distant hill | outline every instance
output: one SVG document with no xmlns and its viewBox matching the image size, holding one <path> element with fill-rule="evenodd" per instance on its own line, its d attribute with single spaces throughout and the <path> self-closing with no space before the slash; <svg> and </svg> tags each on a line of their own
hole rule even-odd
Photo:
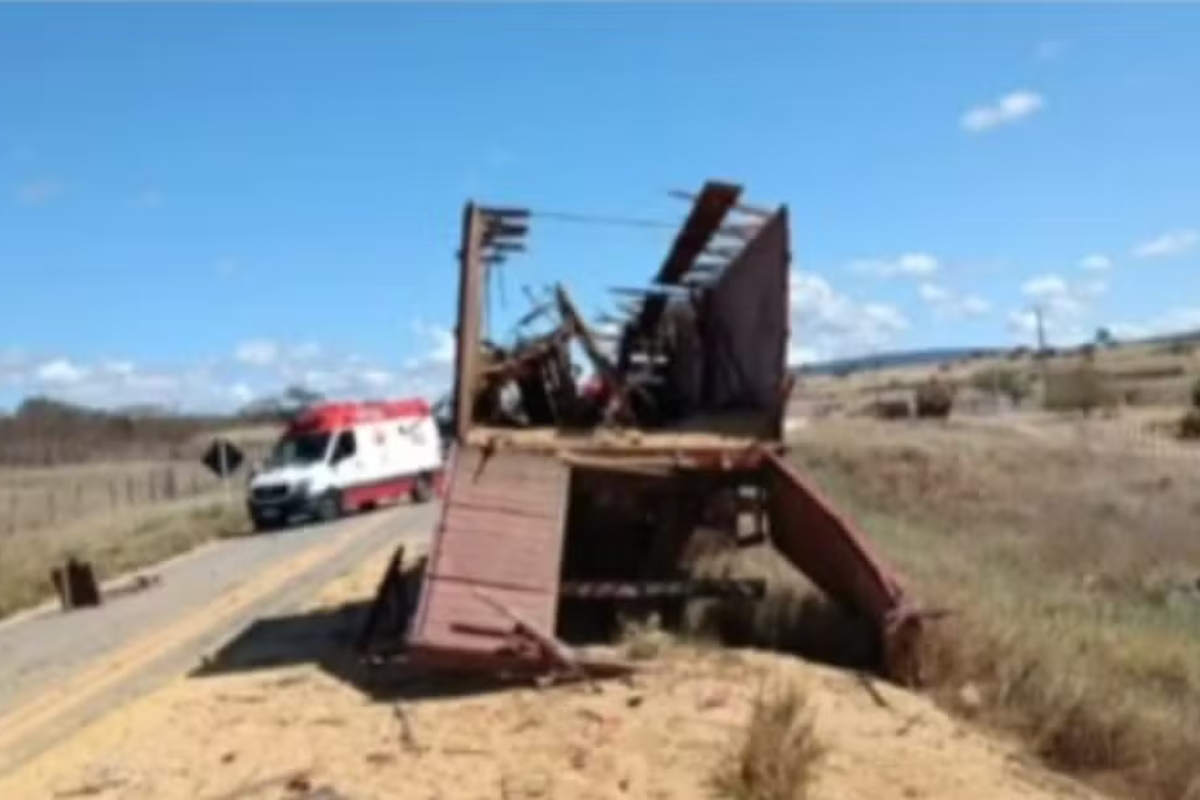
<svg viewBox="0 0 1200 800">
<path fill-rule="evenodd" d="M 155 406 L 131 406 L 121 410 L 100 410 L 43 397 L 33 397 L 25 400 L 13 415 L 0 414 L 0 466 L 50 466 L 62 463 L 132 459 L 155 459 L 180 457 L 198 435 L 241 425 L 273 421 L 268 417 L 254 417 L 246 415 L 181 415 Z"/>
<path fill-rule="evenodd" d="M 796 375 L 835 375 L 899 367 L 931 365 L 970 358 L 983 358 L 1006 354 L 1015 349 L 994 347 L 989 348 L 947 347 L 885 353 L 834 360 L 801 366 L 793 370 Z M 1200 343 L 1200 329 L 1137 339 L 1122 339 L 1117 345 L 1168 345 L 1178 343 Z"/>
<path fill-rule="evenodd" d="M 899 367 L 928 365 L 968 358 L 982 358 L 1008 352 L 1001 348 L 935 348 L 925 350 L 903 351 L 840 359 L 799 367 L 794 371 L 799 375 L 835 375 L 868 370 L 874 370 Z"/>
<path fill-rule="evenodd" d="M 1191 343 L 1200 343 L 1200 329 L 1182 333 L 1170 334 L 1142 339 L 1131 343 L 1154 344 Z"/>
</svg>

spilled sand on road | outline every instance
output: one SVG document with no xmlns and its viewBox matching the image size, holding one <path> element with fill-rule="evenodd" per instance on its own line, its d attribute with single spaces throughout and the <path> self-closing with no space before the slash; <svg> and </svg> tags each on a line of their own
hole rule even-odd
<svg viewBox="0 0 1200 800">
<path fill-rule="evenodd" d="M 1089 796 L 1072 784 L 1027 765 L 1015 748 L 981 734 L 939 710 L 927 699 L 883 685 L 875 695 L 850 674 L 770 654 L 672 645 L 629 682 L 606 683 L 598 694 L 581 686 L 507 689 L 455 696 L 433 692 L 434 685 L 372 683 L 373 692 L 364 691 L 360 673 L 336 668 L 362 611 L 387 557 L 382 557 L 328 586 L 307 610 L 309 619 L 251 630 L 234 651 L 234 672 L 180 679 L 97 722 L 0 782 L 0 798 L 64 797 L 231 800 L 315 796 L 354 798 L 474 799 L 521 798 L 693 800 L 714 795 L 711 782 L 717 764 L 728 763 L 763 681 L 793 681 L 808 698 L 818 737 L 825 749 L 810 796 L 822 800 L 897 798 L 1064 798 Z"/>
</svg>

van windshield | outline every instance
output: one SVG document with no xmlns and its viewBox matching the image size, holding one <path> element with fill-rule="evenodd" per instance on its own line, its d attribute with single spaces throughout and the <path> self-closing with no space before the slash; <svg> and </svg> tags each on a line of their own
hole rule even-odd
<svg viewBox="0 0 1200 800">
<path fill-rule="evenodd" d="M 330 436 L 329 432 L 315 432 L 284 437 L 278 441 L 266 464 L 271 467 L 296 466 L 309 465 L 323 461 L 327 452 Z"/>
</svg>

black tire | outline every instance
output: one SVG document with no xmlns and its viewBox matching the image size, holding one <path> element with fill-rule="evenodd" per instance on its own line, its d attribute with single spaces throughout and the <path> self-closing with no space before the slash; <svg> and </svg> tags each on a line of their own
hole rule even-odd
<svg viewBox="0 0 1200 800">
<path fill-rule="evenodd" d="M 340 495 L 334 491 L 328 491 L 317 502 L 315 509 L 315 516 L 318 521 L 323 522 L 332 522 L 339 518 L 342 514 L 342 505 Z"/>
<path fill-rule="evenodd" d="M 433 494 L 433 489 L 431 479 L 426 475 L 420 475 L 415 479 L 413 487 L 411 491 L 411 499 L 413 503 L 422 504 L 429 502 L 432 498 Z"/>
<path fill-rule="evenodd" d="M 281 527 L 281 522 L 274 519 L 266 519 L 255 516 L 252 519 L 252 526 L 255 532 L 264 533 L 273 531 Z"/>
</svg>

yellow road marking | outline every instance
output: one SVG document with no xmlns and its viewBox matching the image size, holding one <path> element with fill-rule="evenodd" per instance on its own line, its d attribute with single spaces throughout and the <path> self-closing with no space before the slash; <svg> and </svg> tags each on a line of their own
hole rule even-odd
<svg viewBox="0 0 1200 800">
<path fill-rule="evenodd" d="M 307 549 L 290 559 L 272 567 L 244 584 L 175 622 L 127 645 L 40 694 L 0 719 L 0 753 L 11 752 L 20 740 L 96 697 L 106 688 L 139 670 L 176 647 L 227 620 L 295 577 L 346 547 L 371 520 L 348 528 L 337 536 Z M 0 764 L 0 773 L 6 768 Z"/>
</svg>

